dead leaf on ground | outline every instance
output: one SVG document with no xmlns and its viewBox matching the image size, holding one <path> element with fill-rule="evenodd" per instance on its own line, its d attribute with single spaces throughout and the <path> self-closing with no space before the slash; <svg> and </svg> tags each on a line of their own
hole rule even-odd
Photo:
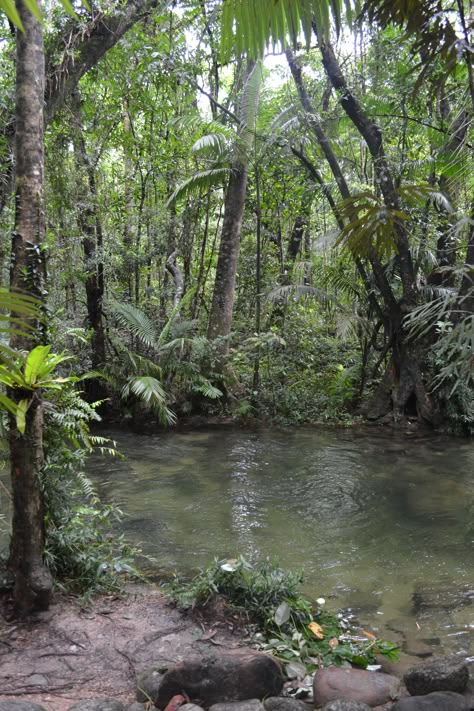
<svg viewBox="0 0 474 711">
<path fill-rule="evenodd" d="M 324 637 L 324 632 L 322 627 L 317 622 L 313 621 L 308 625 L 308 627 L 312 632 L 317 639 L 323 639 Z"/>
</svg>

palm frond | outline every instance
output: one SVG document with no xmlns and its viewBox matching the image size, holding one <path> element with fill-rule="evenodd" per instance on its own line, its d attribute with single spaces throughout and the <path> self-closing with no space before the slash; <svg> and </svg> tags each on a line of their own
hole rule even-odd
<svg viewBox="0 0 474 711">
<path fill-rule="evenodd" d="M 283 133 L 288 125 L 295 122 L 299 125 L 299 118 L 296 109 L 294 105 L 290 105 L 284 109 L 274 117 L 270 125 L 269 129 L 271 133 Z"/>
<path fill-rule="evenodd" d="M 191 301 L 196 291 L 196 287 L 193 287 L 186 292 L 178 303 L 173 309 L 166 324 L 159 335 L 157 342 L 158 347 L 162 348 L 166 342 L 173 328 L 177 318 L 180 313 Z"/>
<path fill-rule="evenodd" d="M 246 80 L 242 91 L 239 109 L 239 116 L 242 128 L 253 135 L 255 128 L 257 118 L 260 94 L 260 89 L 263 77 L 262 72 L 262 62 L 256 62 Z"/>
<path fill-rule="evenodd" d="M 265 296 L 270 302 L 277 303 L 283 301 L 287 301 L 290 299 L 298 301 L 304 298 L 312 298 L 324 304 L 335 301 L 334 298 L 325 291 L 308 285 L 294 284 L 296 285 L 290 285 L 280 286 L 273 289 Z"/>
<path fill-rule="evenodd" d="M 146 346 L 153 348 L 156 347 L 157 339 L 154 325 L 147 315 L 141 310 L 130 304 L 118 302 L 113 302 L 109 308 L 120 325 L 128 330 Z"/>
<path fill-rule="evenodd" d="M 455 304 L 457 296 L 454 290 L 445 290 L 445 292 L 437 298 L 421 305 L 411 311 L 406 317 L 404 321 L 408 336 L 414 339 L 423 337 L 433 329 L 437 323 L 450 320 L 450 315 Z"/>
<path fill-rule="evenodd" d="M 146 407 L 155 411 L 164 424 L 174 424 L 176 421 L 176 417 L 172 411 L 166 406 L 166 395 L 161 384 L 156 378 L 149 376 L 137 376 L 129 379 L 122 390 L 122 397 L 125 399 L 132 395 L 136 396 Z"/>
<path fill-rule="evenodd" d="M 441 334 L 435 347 L 436 354 L 438 361 L 446 364 L 441 369 L 434 379 L 433 389 L 437 389 L 447 381 L 454 382 L 450 395 L 451 397 L 461 384 L 471 386 L 474 382 L 474 370 L 473 366 L 474 350 L 474 316 L 470 315 L 453 324 L 440 324 Z"/>
<path fill-rule="evenodd" d="M 346 247 L 354 257 L 366 257 L 373 247 L 381 259 L 389 259 L 396 251 L 396 224 L 409 220 L 409 215 L 403 211 L 386 206 L 379 198 L 369 191 L 364 191 L 341 201 L 341 212 L 347 220 L 346 225 L 340 232 L 337 243 Z"/>
<path fill-rule="evenodd" d="M 172 329 L 172 335 L 173 339 L 180 338 L 190 338 L 199 326 L 199 319 L 188 319 L 186 320 L 181 320 L 174 323 Z"/>
<path fill-rule="evenodd" d="M 314 24 L 321 39 L 329 36 L 331 24 L 331 14 L 335 29 L 339 33 L 343 8 L 345 7 L 347 16 L 350 22 L 354 5 L 359 5 L 348 0 L 226 0 L 223 4 L 221 27 L 221 54 L 224 62 L 229 60 L 234 50 L 236 54 L 246 54 L 253 58 L 262 57 L 268 45 L 284 47 L 289 40 L 294 46 L 303 33 L 308 48 L 310 44 Z"/>
<path fill-rule="evenodd" d="M 202 191 L 207 191 L 215 187 L 222 187 L 225 180 L 227 180 L 231 170 L 230 165 L 227 165 L 197 172 L 192 176 L 179 185 L 166 202 L 166 207 L 169 207 L 180 199 L 190 194 Z"/>
<path fill-rule="evenodd" d="M 192 384 L 192 390 L 201 394 L 205 397 L 211 399 L 215 400 L 220 398 L 223 396 L 223 392 L 218 388 L 213 385 L 205 378 L 201 378 L 196 382 Z"/>
<path fill-rule="evenodd" d="M 218 133 L 204 135 L 197 140 L 192 147 L 192 152 L 196 155 L 207 157 L 215 161 L 221 161 L 228 156 L 229 146 L 228 140 L 225 135 Z"/>
</svg>

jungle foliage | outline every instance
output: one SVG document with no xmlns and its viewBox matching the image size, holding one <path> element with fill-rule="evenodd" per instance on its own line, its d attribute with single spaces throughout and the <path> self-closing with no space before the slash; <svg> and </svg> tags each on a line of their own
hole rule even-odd
<svg viewBox="0 0 474 711">
<path fill-rule="evenodd" d="M 62 4 L 1 0 L 0 40 L 0 216 L 3 238 L 0 253 L 4 339 L 0 351 L 1 406 L 8 418 L 14 507 L 11 561 L 28 561 L 16 571 L 19 609 L 47 606 L 52 582 L 44 563 L 46 495 L 38 486 L 45 464 L 44 425 L 51 395 L 82 388 L 88 403 L 99 402 L 102 416 L 163 427 L 188 414 L 251 416 L 284 423 L 374 421 L 404 427 L 411 423 L 468 435 L 474 428 L 474 240 L 472 160 L 474 95 L 472 8 L 468 2 L 353 0 L 212 0 L 168 3 L 155 0 Z M 23 500 L 35 501 L 30 521 Z M 35 587 L 26 583 L 34 572 Z"/>
</svg>

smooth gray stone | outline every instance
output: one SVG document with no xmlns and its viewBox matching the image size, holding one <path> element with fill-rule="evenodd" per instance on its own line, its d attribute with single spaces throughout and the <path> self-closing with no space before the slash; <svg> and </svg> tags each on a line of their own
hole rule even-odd
<svg viewBox="0 0 474 711">
<path fill-rule="evenodd" d="M 163 675 L 157 668 L 149 668 L 139 675 L 137 682 L 136 698 L 137 702 L 142 703 L 150 702 L 155 703 Z"/>
<path fill-rule="evenodd" d="M 69 708 L 68 711 L 125 711 L 125 706 L 120 702 L 111 698 L 103 697 L 104 698 L 89 699 L 78 702 Z"/>
<path fill-rule="evenodd" d="M 217 703 L 210 706 L 209 711 L 264 711 L 264 707 L 261 701 L 257 699 L 248 699 L 250 700 L 227 702 Z"/>
<path fill-rule="evenodd" d="M 401 699 L 392 707 L 391 711 L 469 711 L 470 707 L 464 696 L 455 692 L 447 691 L 442 692 L 435 692 L 422 696 L 414 696 Z"/>
<path fill-rule="evenodd" d="M 32 702 L 20 700 L 2 700 L 0 703 L 0 711 L 46 711 L 44 707 L 38 704 Z"/>
<path fill-rule="evenodd" d="M 265 699 L 263 703 L 266 711 L 307 711 L 311 707 L 303 701 L 296 699 L 285 697 L 270 697 Z"/>
<path fill-rule="evenodd" d="M 327 703 L 323 706 L 322 711 L 371 711 L 371 707 L 365 703 L 351 700 L 347 699 L 336 699 L 338 700 L 331 701 Z"/>
<path fill-rule="evenodd" d="M 406 687 L 412 696 L 420 696 L 429 694 L 438 691 L 453 691 L 461 694 L 466 690 L 469 679 L 469 671 L 466 662 L 458 657 L 451 656 L 445 657 L 434 658 L 417 666 L 405 674 L 403 678 Z"/>
</svg>

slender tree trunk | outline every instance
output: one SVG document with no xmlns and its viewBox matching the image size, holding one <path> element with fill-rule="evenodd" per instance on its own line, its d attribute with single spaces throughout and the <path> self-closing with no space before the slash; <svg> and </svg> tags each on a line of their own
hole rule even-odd
<svg viewBox="0 0 474 711">
<path fill-rule="evenodd" d="M 44 290 L 44 267 L 41 249 L 45 233 L 44 194 L 43 109 L 44 89 L 44 56 L 42 26 L 22 0 L 17 0 L 16 6 L 24 26 L 24 32 L 17 31 L 16 122 L 15 147 L 16 166 L 15 187 L 16 206 L 11 275 L 11 288 L 25 290 L 42 297 Z M 43 553 L 45 540 L 43 491 L 41 483 L 41 472 L 44 457 L 42 433 L 43 411 L 40 393 L 35 393 L 27 413 L 25 433 L 21 436 L 12 422 L 10 433 L 10 451 L 13 503 L 13 514 L 10 564 L 15 577 L 14 602 L 17 612 L 22 615 L 48 608 L 52 589 L 52 578 L 43 561 Z M 28 350 L 38 344 L 39 329 L 28 337 L 16 335 L 12 337 L 12 347 Z M 12 396 L 18 401 L 24 397 L 30 398 L 32 394 L 12 392 Z"/>
<path fill-rule="evenodd" d="M 464 315 L 474 315 L 474 200 L 471 207 L 471 222 L 468 235 L 468 241 L 464 265 L 465 269 L 460 288 L 460 299 L 459 308 Z"/>
<path fill-rule="evenodd" d="M 351 197 L 351 193 L 344 174 L 330 141 L 327 137 L 323 128 L 319 121 L 305 86 L 300 65 L 288 47 L 285 54 L 296 86 L 301 103 L 309 118 L 311 128 L 334 177 L 342 199 L 348 201 Z M 292 148 L 293 152 L 306 167 L 311 177 L 320 184 L 335 216 L 339 228 L 343 230 L 344 222 L 340 212 L 333 199 L 330 191 L 326 185 L 320 173 L 307 158 L 302 151 Z M 383 297 L 392 307 L 395 301 L 381 264 L 373 248 L 369 255 L 377 285 Z M 382 311 L 373 293 L 372 286 L 367 278 L 365 268 L 360 257 L 354 256 L 357 269 L 362 279 L 367 292 L 368 298 L 375 311 L 383 319 Z"/>
<path fill-rule="evenodd" d="M 173 309 L 177 309 L 184 294 L 185 285 L 184 287 L 184 280 L 182 272 L 177 262 L 178 252 L 176 249 L 168 258 L 166 262 L 166 268 L 173 278 L 175 286 L 175 294 L 173 300 Z M 179 314 L 175 315 L 179 317 Z"/>
<path fill-rule="evenodd" d="M 74 140 L 78 172 L 84 172 L 84 178 L 80 187 L 82 203 L 78 212 L 78 223 L 81 230 L 86 276 L 85 284 L 88 322 L 92 331 L 91 350 L 92 369 L 99 370 L 105 363 L 106 359 L 105 336 L 103 318 L 104 278 L 104 268 L 102 255 L 103 249 L 103 232 L 98 207 L 98 198 L 95 171 L 87 152 L 83 131 L 80 106 L 80 98 L 77 93 L 74 98 L 75 132 Z M 88 395 L 92 400 L 100 399 L 105 395 L 98 380 L 88 380 Z"/>
<path fill-rule="evenodd" d="M 203 283 L 204 276 L 205 258 L 209 232 L 211 191 L 209 190 L 206 197 L 206 204 L 205 221 L 203 238 L 201 242 L 199 266 L 198 275 L 196 285 L 196 290 L 193 299 L 191 310 L 191 318 L 196 319 L 199 313 L 199 308 L 201 297 L 201 290 Z"/>
<path fill-rule="evenodd" d="M 248 159 L 244 157 L 233 163 L 225 200 L 224 216 L 212 303 L 208 325 L 208 339 L 230 336 L 234 301 L 235 280 L 240 248 L 240 236 L 246 195 L 248 176 Z M 249 147 L 253 139 L 253 127 L 245 125 L 245 120 L 239 130 L 239 139 Z M 255 62 L 249 62 L 246 74 L 246 81 L 242 90 L 241 105 L 245 104 L 245 95 L 253 71 L 260 71 L 259 67 L 255 70 Z M 222 353 L 227 354 L 229 346 L 228 342 L 222 346 Z"/>
<path fill-rule="evenodd" d="M 246 194 L 248 175 L 248 168 L 246 164 L 234 164 L 228 185 L 224 209 L 224 216 L 214 288 L 213 297 L 208 325 L 208 339 L 228 336 L 231 330 L 235 285 L 235 280 L 240 248 L 240 235 Z M 228 350 L 228 343 L 222 349 L 225 354 Z"/>
<path fill-rule="evenodd" d="M 124 188 L 125 216 L 124 237 L 123 241 L 124 247 L 123 265 L 121 269 L 121 276 L 126 285 L 126 291 L 129 301 L 132 302 L 133 288 L 132 282 L 133 274 L 132 270 L 133 260 L 133 221 L 134 205 L 133 194 L 134 170 L 132 161 L 130 157 L 128 148 L 126 146 L 124 157 L 124 172 L 125 184 Z M 130 121 L 126 101 L 123 110 L 123 129 L 126 137 L 131 133 Z"/>
<path fill-rule="evenodd" d="M 256 199 L 256 206 L 255 210 L 256 214 L 256 299 L 255 322 L 255 330 L 258 335 L 261 330 L 262 267 L 262 238 L 261 240 L 262 224 L 261 193 L 260 186 L 260 172 L 258 166 L 256 166 L 255 173 Z M 261 350 L 259 345 L 255 355 L 253 377 L 253 401 L 254 407 L 258 409 L 259 399 L 260 377 L 260 368 Z"/>
</svg>

